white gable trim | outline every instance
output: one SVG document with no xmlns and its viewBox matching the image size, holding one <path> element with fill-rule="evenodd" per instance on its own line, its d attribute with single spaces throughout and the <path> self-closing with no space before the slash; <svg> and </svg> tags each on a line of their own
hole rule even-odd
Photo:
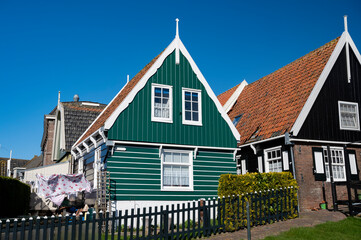
<svg viewBox="0 0 361 240">
<path fill-rule="evenodd" d="M 229 126 L 233 134 L 237 141 L 241 140 L 240 139 L 240 135 L 221 105 L 216 96 L 208 84 L 204 77 L 200 71 L 192 58 L 179 38 L 175 38 L 172 42 L 164 51 L 161 55 L 150 68 L 137 84 L 125 98 L 122 102 L 106 121 L 104 125 L 104 129 L 109 130 L 113 125 L 120 113 L 125 110 L 134 99 L 136 95 L 146 84 L 151 76 L 153 76 L 163 63 L 167 56 L 171 54 L 178 47 L 179 49 L 186 58 L 190 64 L 194 72 L 198 78 L 205 88 L 208 95 L 214 102 L 219 112 Z"/>
<path fill-rule="evenodd" d="M 248 85 L 249 84 L 245 81 L 247 80 L 243 80 L 242 82 L 234 92 L 224 105 L 223 107 L 227 114 L 230 111 L 237 100 L 242 91 L 243 91 L 244 87 Z"/>
<path fill-rule="evenodd" d="M 128 81 L 123 87 L 114 97 L 110 102 L 103 110 L 95 119 L 82 134 L 73 145 L 72 148 L 73 150 L 77 145 L 81 144 L 78 141 L 84 136 L 93 125 L 98 119 L 106 110 L 116 98 L 122 91 L 128 83 Z M 94 133 L 100 130 L 98 129 L 92 133 L 91 133 L 90 137 Z M 88 136 L 87 140 L 89 138 Z M 86 140 L 85 138 L 84 142 Z"/>
<path fill-rule="evenodd" d="M 350 35 L 346 32 L 343 32 L 343 33 L 331 55 L 325 67 L 322 72 L 305 104 L 302 109 L 291 130 L 292 134 L 295 136 L 297 136 L 311 109 L 317 98 L 317 97 L 321 90 L 328 76 L 332 69 L 342 50 L 348 39 L 348 35 Z"/>
</svg>

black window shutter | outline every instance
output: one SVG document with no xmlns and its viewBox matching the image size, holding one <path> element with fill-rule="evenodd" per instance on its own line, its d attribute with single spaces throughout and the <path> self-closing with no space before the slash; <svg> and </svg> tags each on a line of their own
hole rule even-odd
<svg viewBox="0 0 361 240">
<path fill-rule="evenodd" d="M 315 181 L 326 181 L 325 163 L 324 162 L 323 148 L 315 147 L 312 148 L 313 161 L 314 165 L 313 166 L 313 172 L 315 177 Z"/>
<path fill-rule="evenodd" d="M 351 180 L 359 180 L 359 170 L 357 164 L 357 159 L 355 150 L 347 150 L 349 166 L 350 172 Z"/>
</svg>

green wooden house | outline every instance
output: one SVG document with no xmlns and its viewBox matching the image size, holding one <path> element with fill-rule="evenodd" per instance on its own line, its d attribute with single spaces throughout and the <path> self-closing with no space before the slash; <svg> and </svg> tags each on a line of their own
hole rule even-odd
<svg viewBox="0 0 361 240">
<path fill-rule="evenodd" d="M 119 92 L 73 146 L 72 151 L 76 166 L 82 166 L 79 172 L 90 171 L 97 172 L 105 170 L 110 172 L 112 191 L 111 199 L 115 202 L 116 210 L 137 207 L 154 206 L 171 202 L 196 200 L 202 198 L 211 198 L 217 196 L 218 181 L 220 174 L 231 173 L 236 174 L 236 166 L 235 155 L 240 136 L 212 90 L 180 39 L 178 33 L 178 21 L 177 32 L 175 38 L 168 47 L 147 65 L 130 81 Z M 95 188 L 97 179 L 93 180 Z"/>
</svg>

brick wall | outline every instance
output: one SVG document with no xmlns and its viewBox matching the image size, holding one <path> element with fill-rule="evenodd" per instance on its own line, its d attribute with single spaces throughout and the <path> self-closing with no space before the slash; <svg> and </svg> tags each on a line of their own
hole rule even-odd
<svg viewBox="0 0 361 240">
<path fill-rule="evenodd" d="M 315 181 L 313 173 L 313 164 L 312 147 L 321 147 L 321 145 L 316 145 L 296 144 L 294 147 L 294 153 L 296 173 L 297 181 L 300 187 L 299 192 L 300 211 L 308 211 L 314 208 L 319 207 L 319 203 L 323 200 L 322 185 L 322 181 Z M 328 182 L 324 182 L 325 188 L 326 200 L 330 209 L 332 206 L 332 199 L 331 184 Z M 336 186 L 337 193 L 337 197 L 340 201 L 342 199 L 347 200 L 347 191 L 345 186 Z M 360 149 L 349 148 L 356 150 L 356 155 L 358 167 L 360 168 L 361 162 Z"/>
<path fill-rule="evenodd" d="M 54 163 L 52 159 L 52 154 L 53 144 L 54 134 L 55 120 L 53 119 L 46 119 L 48 127 L 47 128 L 46 138 L 45 142 L 44 153 L 43 165 L 49 165 Z"/>
</svg>

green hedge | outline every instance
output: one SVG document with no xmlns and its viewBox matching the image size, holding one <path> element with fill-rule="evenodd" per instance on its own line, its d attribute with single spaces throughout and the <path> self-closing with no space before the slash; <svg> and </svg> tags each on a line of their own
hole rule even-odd
<svg viewBox="0 0 361 240">
<path fill-rule="evenodd" d="M 233 231 L 245 226 L 246 224 L 246 212 L 245 205 L 239 204 L 239 202 L 243 202 L 250 201 L 250 209 L 251 219 L 263 219 L 261 220 L 251 220 L 251 225 L 259 225 L 266 224 L 266 215 L 273 214 L 277 214 L 280 216 L 279 220 L 283 220 L 297 217 L 297 192 L 298 186 L 296 181 L 290 172 L 283 172 L 281 173 L 249 173 L 242 175 L 223 174 L 219 179 L 218 196 L 221 197 L 225 197 L 225 208 L 220 211 L 225 216 L 224 221 L 225 227 L 227 231 Z M 250 198 L 264 199 L 256 201 Z"/>
<path fill-rule="evenodd" d="M 27 214 L 29 210 L 30 194 L 30 186 L 21 182 L 17 179 L 6 177 L 0 177 L 0 191 L 1 195 L 0 200 L 0 218 L 11 217 L 15 217 Z"/>
</svg>

